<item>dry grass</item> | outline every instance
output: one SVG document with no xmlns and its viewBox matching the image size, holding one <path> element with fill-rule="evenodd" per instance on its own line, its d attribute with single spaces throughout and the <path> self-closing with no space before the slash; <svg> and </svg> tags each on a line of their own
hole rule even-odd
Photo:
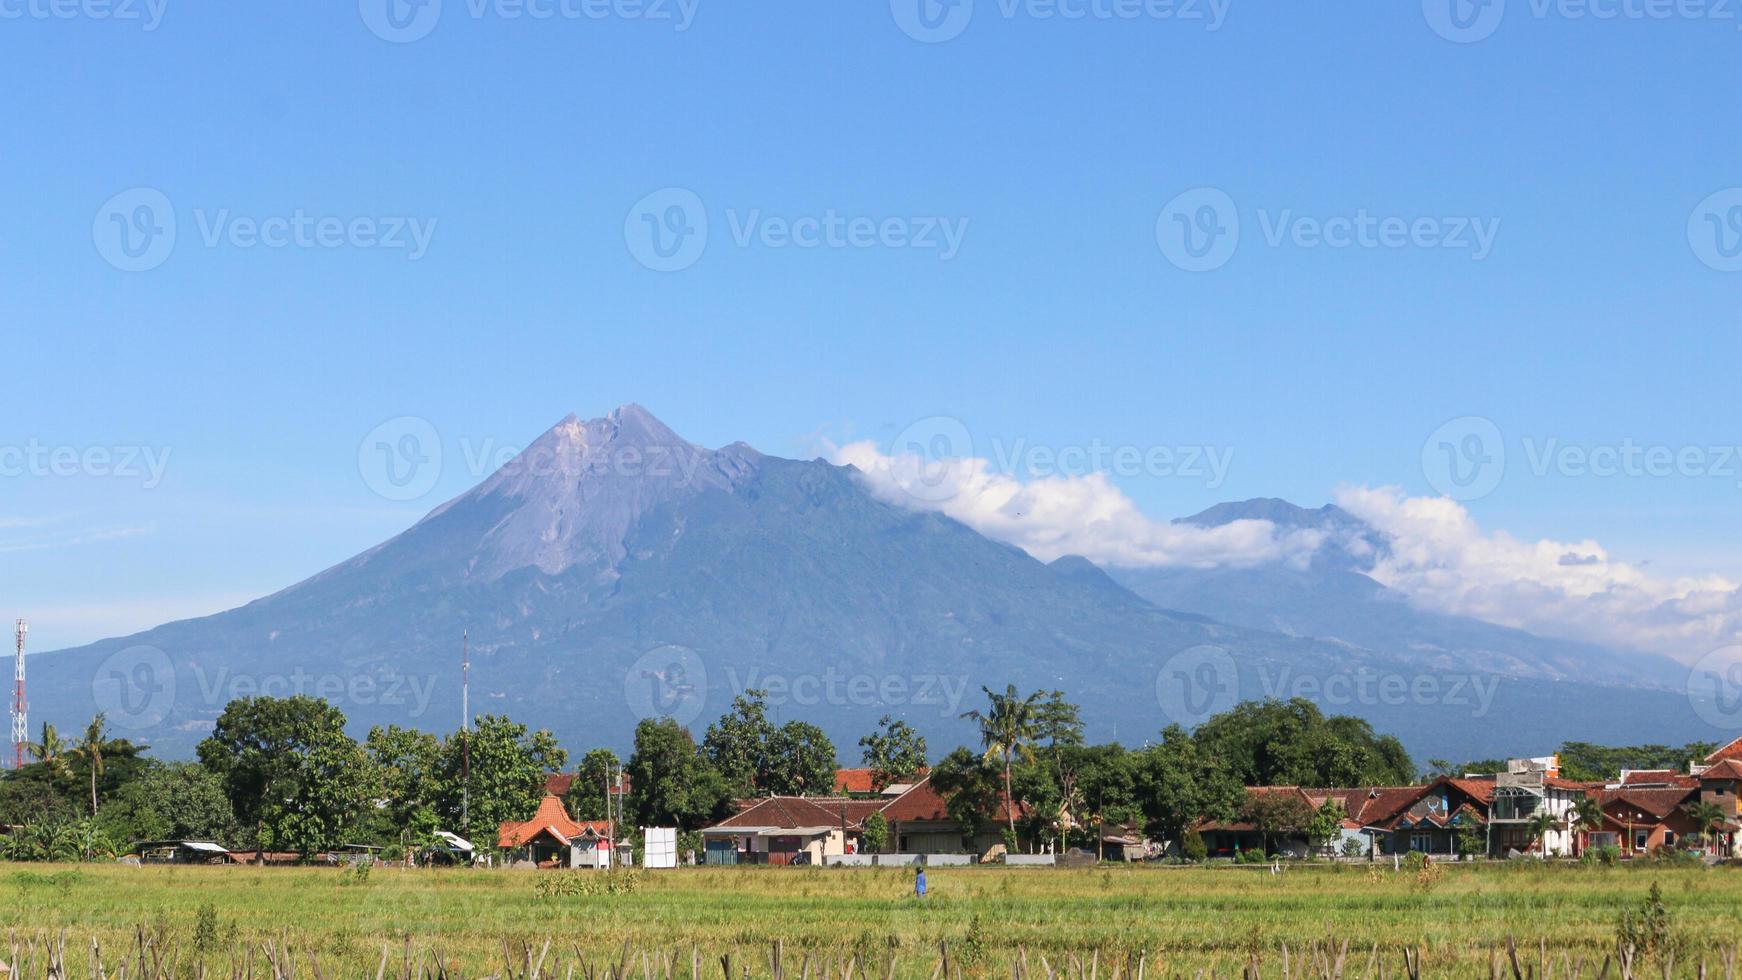
<svg viewBox="0 0 1742 980">
<path fill-rule="evenodd" d="M 568 894 L 538 883 L 556 873 L 377 869 L 365 877 L 325 868 L 283 869 L 0 865 L 0 906 L 7 928 L 41 936 L 68 929 L 82 971 L 92 937 L 118 956 L 142 928 L 187 952 L 199 942 L 214 973 L 222 975 L 232 951 L 274 942 L 317 953 L 329 976 L 374 976 L 384 946 L 432 951 L 469 974 L 503 969 L 503 949 L 552 941 L 559 952 L 616 961 L 623 949 L 673 954 L 687 977 L 692 946 L 715 978 L 724 953 L 767 974 L 769 948 L 781 940 L 797 976 L 797 958 L 860 954 L 866 962 L 895 950 L 899 975 L 931 976 L 941 942 L 956 950 L 970 974 L 1007 974 L 1020 949 L 1058 964 L 1096 950 L 1107 963 L 1144 956 L 1150 976 L 1193 976 L 1200 968 L 1236 975 L 1256 957 L 1274 965 L 1282 945 L 1348 939 L 1355 974 L 1373 944 L 1399 956 L 1405 947 L 1421 949 L 1425 975 L 1488 975 L 1491 953 L 1511 937 L 1534 958 L 1538 945 L 1597 964 L 1612 948 L 1620 909 L 1638 904 L 1653 880 L 1661 885 L 1689 973 L 1703 955 L 1719 977 L 1718 953 L 1742 939 L 1742 870 L 1725 868 L 1450 867 L 1433 882 L 1380 867 L 1297 867 L 1277 876 L 1249 868 L 931 869 L 928 901 L 911 898 L 911 873 L 899 870 L 738 868 L 642 873 L 618 893 Z"/>
</svg>

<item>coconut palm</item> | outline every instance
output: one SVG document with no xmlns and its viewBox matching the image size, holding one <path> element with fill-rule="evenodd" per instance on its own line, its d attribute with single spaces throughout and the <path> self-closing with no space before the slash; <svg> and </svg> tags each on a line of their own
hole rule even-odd
<svg viewBox="0 0 1742 980">
<path fill-rule="evenodd" d="M 1025 698 L 1018 697 L 1016 688 L 1012 683 L 1002 695 L 982 687 L 989 700 L 989 708 L 985 713 L 975 710 L 963 713 L 961 718 L 975 722 L 979 727 L 987 761 L 1001 760 L 1003 769 L 1005 803 L 1010 835 L 1015 836 L 1014 803 L 1012 785 L 1013 760 L 1018 757 L 1031 762 L 1033 758 L 1032 744 L 1038 728 L 1038 708 L 1042 695 L 1038 691 Z"/>
<path fill-rule="evenodd" d="M 29 743 L 27 747 L 28 753 L 32 759 L 41 764 L 53 775 L 60 775 L 66 773 L 67 757 L 70 748 L 51 723 L 43 723 L 40 741 Z"/>
<path fill-rule="evenodd" d="M 1716 842 L 1726 821 L 1724 810 L 1712 802 L 1698 802 L 1687 807 L 1687 811 L 1695 825 L 1697 834 L 1705 841 Z"/>
<path fill-rule="evenodd" d="M 1551 832 L 1560 829 L 1562 825 L 1561 818 L 1552 812 L 1543 811 L 1530 818 L 1526 825 L 1532 835 L 1533 842 L 1541 845 L 1543 857 L 1547 858 L 1547 850 L 1546 835 Z"/>
<path fill-rule="evenodd" d="M 104 768 L 104 754 L 110 744 L 106 737 L 106 714 L 99 712 L 92 720 L 74 748 L 72 754 L 84 760 L 90 775 L 90 792 L 91 812 L 94 817 L 98 809 L 98 780 Z"/>
<path fill-rule="evenodd" d="M 1573 828 L 1586 835 L 1587 841 L 1589 834 L 1601 831 L 1605 818 L 1600 805 L 1594 797 L 1584 795 L 1576 801 L 1571 812 Z"/>
</svg>

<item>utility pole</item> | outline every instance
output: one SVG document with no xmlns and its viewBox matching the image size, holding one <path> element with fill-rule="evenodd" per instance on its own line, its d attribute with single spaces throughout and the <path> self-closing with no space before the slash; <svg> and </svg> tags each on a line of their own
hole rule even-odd
<svg viewBox="0 0 1742 980">
<path fill-rule="evenodd" d="M 463 632 L 462 675 L 462 723 L 461 732 L 462 754 L 462 827 L 467 835 L 471 833 L 469 821 L 469 788 L 470 784 L 469 761 L 469 629 Z"/>
<path fill-rule="evenodd" d="M 25 648 L 28 626 L 24 619 L 18 619 L 16 623 L 15 688 L 11 717 L 14 748 L 14 770 L 21 770 L 25 767 L 26 749 L 28 741 L 28 728 L 26 688 Z"/>
</svg>

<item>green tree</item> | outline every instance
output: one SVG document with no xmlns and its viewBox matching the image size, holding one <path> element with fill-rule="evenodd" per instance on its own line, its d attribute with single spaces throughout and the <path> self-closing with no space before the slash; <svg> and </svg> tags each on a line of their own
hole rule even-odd
<svg viewBox="0 0 1742 980">
<path fill-rule="evenodd" d="M 1571 813 L 1573 828 L 1583 836 L 1602 831 L 1605 818 L 1601 806 L 1595 796 L 1580 796 L 1574 803 Z"/>
<path fill-rule="evenodd" d="M 1417 769 L 1396 737 L 1377 735 L 1366 720 L 1345 716 L 1326 717 L 1314 703 L 1300 698 L 1285 701 L 1274 699 L 1244 702 L 1200 725 L 1194 735 L 1201 746 L 1231 767 L 1244 786 L 1285 785 L 1348 787 L 1368 785 L 1402 785 L 1413 782 Z"/>
<path fill-rule="evenodd" d="M 881 812 L 873 812 L 865 821 L 863 825 L 863 839 L 868 852 L 874 854 L 883 854 L 889 844 L 890 830 L 887 820 Z"/>
<path fill-rule="evenodd" d="M 1039 732 L 1041 692 L 1036 692 L 1024 698 L 1019 696 L 1013 683 L 1003 695 L 982 687 L 989 701 L 988 711 L 971 710 L 962 714 L 961 718 L 975 722 L 980 732 L 986 759 L 1002 761 L 1004 784 L 1004 803 L 1011 835 L 1015 834 L 1015 799 L 1012 788 L 1012 761 L 1019 757 L 1029 762 L 1033 759 L 1032 743 Z"/>
<path fill-rule="evenodd" d="M 764 772 L 759 775 L 758 786 L 765 792 L 778 795 L 827 795 L 833 791 L 837 762 L 835 749 L 831 741 L 819 727 L 808 722 L 791 721 L 774 731 L 769 740 Z"/>
<path fill-rule="evenodd" d="M 1232 817 L 1244 801 L 1244 792 L 1236 775 L 1215 757 L 1202 749 L 1192 735 L 1176 723 L 1163 730 L 1161 742 L 1138 753 L 1134 766 L 1136 801 L 1151 824 L 1168 840 L 1180 840 L 1187 829 L 1206 819 L 1224 820 Z"/>
<path fill-rule="evenodd" d="M 220 780 L 239 821 L 254 829 L 259 846 L 308 853 L 337 842 L 375 796 L 371 768 L 360 746 L 345 734 L 345 715 L 324 700 L 300 695 L 289 698 L 256 697 L 233 700 L 219 716 L 211 734 L 196 749 L 201 763 Z"/>
<path fill-rule="evenodd" d="M 526 821 L 533 815 L 543 795 L 548 774 L 563 770 L 568 756 L 551 733 L 542 729 L 535 731 L 502 715 L 483 715 L 476 718 L 468 733 L 453 733 L 443 741 L 440 765 L 444 790 L 438 816 L 457 825 L 466 822 L 462 834 L 476 844 L 492 843 L 501 823 Z"/>
<path fill-rule="evenodd" d="M 440 804 L 442 745 L 437 737 L 424 731 L 391 725 L 372 727 L 363 746 L 381 794 L 373 814 L 378 824 L 370 835 L 376 843 L 409 843 L 424 840 L 441 827 Z"/>
<path fill-rule="evenodd" d="M 885 715 L 878 721 L 878 730 L 859 739 L 863 763 L 873 771 L 874 788 L 879 791 L 891 784 L 911 781 L 928 765 L 926 739 L 904 721 Z"/>
<path fill-rule="evenodd" d="M 937 764 L 930 774 L 930 784 L 944 798 L 946 811 L 950 818 L 960 826 L 964 835 L 971 836 L 977 832 L 981 824 L 996 812 L 1003 794 L 999 772 L 983 755 L 959 746 Z"/>
<path fill-rule="evenodd" d="M 1688 805 L 1687 811 L 1695 826 L 1696 832 L 1704 843 L 1710 844 L 1717 841 L 1726 822 L 1725 811 L 1715 803 L 1703 801 Z"/>
<path fill-rule="evenodd" d="M 36 762 L 44 766 L 50 775 L 64 775 L 67 771 L 67 757 L 71 748 L 51 723 L 42 724 L 40 740 L 27 744 L 27 754 Z"/>
<path fill-rule="evenodd" d="M 83 763 L 89 774 L 91 814 L 94 818 L 99 807 L 97 782 L 103 771 L 105 744 L 107 740 L 105 713 L 99 712 L 93 718 L 75 745 L 74 753 Z"/>
<path fill-rule="evenodd" d="M 702 745 L 715 770 L 727 781 L 732 795 L 741 799 L 757 795 L 769 770 L 770 745 L 776 733 L 775 727 L 767 718 L 766 690 L 748 689 L 734 699 L 731 710 L 708 728 Z"/>
<path fill-rule="evenodd" d="M 578 820 L 605 820 L 611 817 L 609 801 L 616 798 L 608 794 L 623 766 L 617 754 L 609 749 L 600 748 L 589 751 L 582 758 L 565 799 L 569 812 Z"/>
<path fill-rule="evenodd" d="M 731 787 L 687 731 L 670 718 L 641 720 L 635 731 L 635 747 L 628 764 L 632 795 L 632 811 L 643 826 L 677 826 L 683 829 L 696 829 L 725 815 L 731 798 Z"/>
<path fill-rule="evenodd" d="M 133 779 L 111 796 L 103 812 L 103 828 L 112 839 L 124 842 L 152 840 L 203 840 L 238 846 L 235 816 L 221 781 L 202 765 L 184 762 L 151 763 L 139 778 Z"/>
<path fill-rule="evenodd" d="M 1316 852 L 1328 851 L 1333 843 L 1341 834 L 1347 814 L 1342 801 L 1334 797 L 1329 797 L 1315 810 L 1303 828 L 1312 849 Z"/>
<path fill-rule="evenodd" d="M 1280 790 L 1273 792 L 1251 792 L 1240 811 L 1240 819 L 1254 825 L 1263 838 L 1266 853 L 1276 853 L 1270 844 L 1275 836 L 1304 832 L 1314 818 L 1314 810 L 1297 792 L 1290 790 Z"/>
<path fill-rule="evenodd" d="M 1525 825 L 1531 836 L 1532 847 L 1541 846 L 1543 855 L 1547 857 L 1547 847 L 1546 838 L 1548 834 L 1561 828 L 1562 824 L 1561 818 L 1553 813 L 1546 810 L 1537 813 L 1528 820 Z"/>
</svg>

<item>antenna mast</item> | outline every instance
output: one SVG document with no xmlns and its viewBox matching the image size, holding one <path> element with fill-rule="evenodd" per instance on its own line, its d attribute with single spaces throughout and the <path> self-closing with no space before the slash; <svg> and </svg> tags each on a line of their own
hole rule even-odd
<svg viewBox="0 0 1742 980">
<path fill-rule="evenodd" d="M 466 833 L 470 834 L 469 813 L 469 629 L 463 632 L 462 677 L 462 724 L 461 731 L 462 753 L 462 825 Z"/>
<path fill-rule="evenodd" d="M 24 619 L 17 619 L 16 624 L 15 687 L 11 718 L 14 749 L 14 770 L 24 769 L 28 737 L 26 686 L 25 649 L 28 626 Z"/>
</svg>

